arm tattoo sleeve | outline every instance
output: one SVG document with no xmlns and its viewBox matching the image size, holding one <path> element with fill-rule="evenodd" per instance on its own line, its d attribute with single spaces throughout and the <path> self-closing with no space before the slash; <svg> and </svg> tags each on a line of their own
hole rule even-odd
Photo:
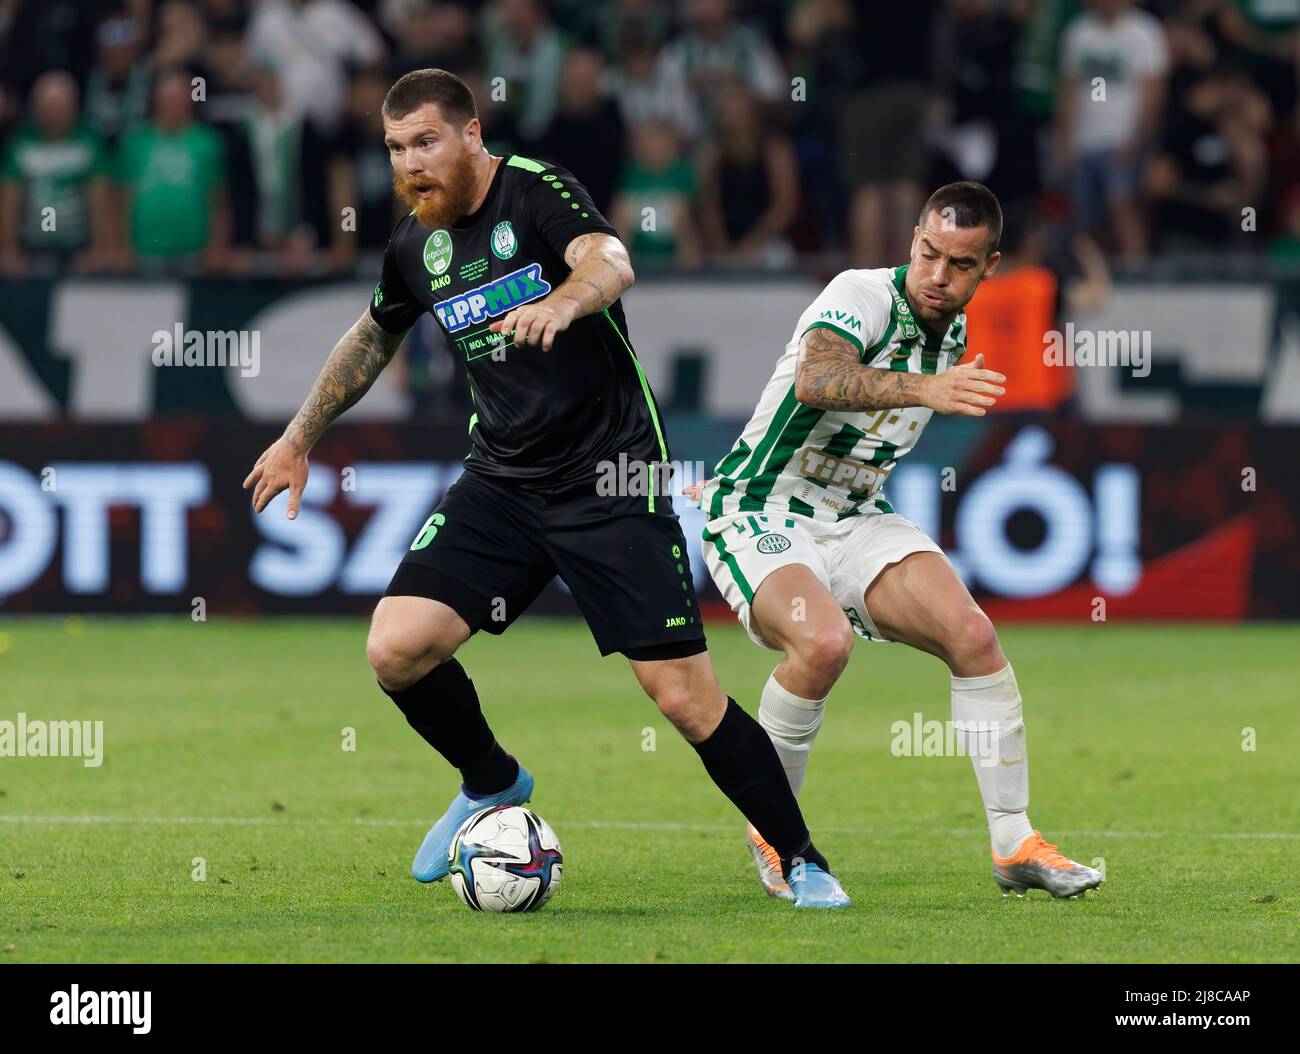
<svg viewBox="0 0 1300 1054">
<path fill-rule="evenodd" d="M 922 406 L 925 378 L 920 375 L 870 367 L 861 364 L 854 344 L 824 327 L 808 330 L 801 339 L 796 370 L 796 394 L 799 401 L 821 409 L 847 411 L 865 411 Z"/>
<path fill-rule="evenodd" d="M 284 438 L 304 453 L 310 449 L 333 420 L 359 400 L 393 356 L 405 335 L 390 333 L 374 321 L 367 310 L 335 346 L 302 406 L 285 431 Z"/>
</svg>

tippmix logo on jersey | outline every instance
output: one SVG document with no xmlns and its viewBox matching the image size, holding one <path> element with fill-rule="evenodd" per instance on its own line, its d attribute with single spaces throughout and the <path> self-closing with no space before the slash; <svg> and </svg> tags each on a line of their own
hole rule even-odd
<svg viewBox="0 0 1300 1054">
<path fill-rule="evenodd" d="M 471 325 L 481 323 L 492 317 L 503 314 L 522 304 L 538 299 L 548 294 L 552 287 L 542 276 L 540 264 L 530 263 L 516 271 L 434 304 L 434 312 L 449 333 L 455 333 Z"/>
<path fill-rule="evenodd" d="M 427 239 L 423 251 L 423 259 L 427 270 L 436 276 L 440 276 L 449 268 L 453 253 L 453 245 L 450 233 L 444 229 L 439 229 L 432 232 Z"/>
<path fill-rule="evenodd" d="M 513 256 L 517 249 L 517 240 L 511 222 L 507 220 L 503 220 L 494 227 L 491 237 L 492 253 L 500 259 L 505 260 Z"/>
</svg>

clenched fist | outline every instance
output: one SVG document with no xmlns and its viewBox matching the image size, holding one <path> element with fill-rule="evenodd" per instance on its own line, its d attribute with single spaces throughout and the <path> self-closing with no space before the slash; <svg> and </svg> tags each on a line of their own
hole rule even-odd
<svg viewBox="0 0 1300 1054">
<path fill-rule="evenodd" d="M 306 454 L 288 439 L 282 437 L 264 451 L 243 483 L 243 490 L 253 486 L 252 504 L 255 513 L 261 513 L 275 496 L 288 488 L 290 494 L 287 516 L 290 520 L 296 518 L 300 504 L 300 500 L 308 478 L 308 463 Z"/>
<path fill-rule="evenodd" d="M 972 363 L 959 365 L 942 373 L 927 377 L 923 404 L 939 413 L 982 416 L 996 403 L 996 397 L 1005 394 L 1005 389 L 999 386 L 1007 381 L 1004 375 L 984 368 L 984 355 L 979 353 Z"/>
</svg>

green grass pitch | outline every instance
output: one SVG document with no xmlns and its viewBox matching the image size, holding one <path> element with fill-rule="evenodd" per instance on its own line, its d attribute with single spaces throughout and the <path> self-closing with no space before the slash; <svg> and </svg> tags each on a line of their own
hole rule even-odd
<svg viewBox="0 0 1300 1054">
<path fill-rule="evenodd" d="M 620 656 L 601 660 L 581 623 L 527 619 L 501 638 L 477 636 L 461 652 L 499 737 L 539 778 L 532 806 L 555 826 L 567 858 L 562 889 L 537 915 L 487 916 L 465 910 L 446 883 L 424 887 L 409 877 L 410 856 L 456 786 L 452 771 L 421 742 L 375 685 L 363 660 L 364 622 L 349 620 L 0 620 L 0 719 L 104 720 L 105 762 L 96 770 L 73 758 L 0 758 L 0 961 L 1296 961 L 1300 956 L 1298 721 L 1295 626 L 1150 627 L 1119 624 L 1005 628 L 1003 638 L 1024 695 L 1030 753 L 1031 820 L 1066 853 L 1088 864 L 1103 857 L 1108 882 L 1083 901 L 1001 898 L 991 878 L 984 819 L 968 758 L 893 756 L 891 722 L 949 718 L 947 671 L 935 660 L 898 646 L 861 644 L 832 698 L 811 766 L 803 807 L 817 839 L 855 902 L 848 912 L 803 913 L 762 895 L 742 841 L 742 821 L 707 779 L 694 754 L 641 693 Z M 776 656 L 756 649 L 735 625 L 714 625 L 709 638 L 723 685 L 752 712 Z M 355 751 L 344 751 L 344 728 L 355 729 Z"/>
</svg>

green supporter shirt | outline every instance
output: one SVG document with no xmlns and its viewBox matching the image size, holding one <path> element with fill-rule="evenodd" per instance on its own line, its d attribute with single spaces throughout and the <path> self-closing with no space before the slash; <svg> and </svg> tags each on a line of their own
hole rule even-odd
<svg viewBox="0 0 1300 1054">
<path fill-rule="evenodd" d="M 29 250 L 66 250 L 84 247 L 91 239 L 89 188 L 91 181 L 106 175 L 106 160 L 102 141 L 86 128 L 78 128 L 58 139 L 46 139 L 37 128 L 28 126 L 16 132 L 0 163 L 0 180 L 20 185 L 21 196 L 19 228 L 21 244 Z"/>
<path fill-rule="evenodd" d="M 676 254 L 678 234 L 675 228 L 678 204 L 689 207 L 695 196 L 694 176 L 690 166 L 684 161 L 678 161 L 659 172 L 632 163 L 625 172 L 620 184 L 620 193 L 637 204 L 634 212 L 635 232 L 630 249 L 636 259 L 670 264 Z M 648 206 L 655 208 L 655 230 L 644 230 L 642 209 Z"/>
<path fill-rule="evenodd" d="M 151 124 L 126 135 L 120 148 L 119 179 L 128 188 L 130 238 L 135 253 L 145 256 L 173 256 L 199 251 L 206 246 L 210 237 L 212 192 L 226 183 L 224 146 L 218 133 L 201 124 L 195 123 L 171 133 Z"/>
</svg>

